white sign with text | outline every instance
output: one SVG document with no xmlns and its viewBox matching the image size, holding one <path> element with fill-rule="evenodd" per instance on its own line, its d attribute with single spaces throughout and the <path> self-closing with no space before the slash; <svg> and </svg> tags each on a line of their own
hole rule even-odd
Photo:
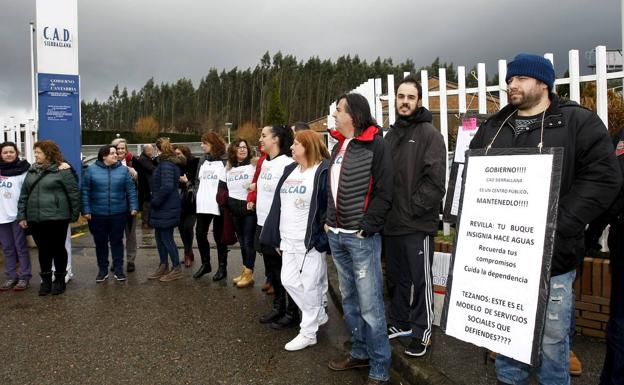
<svg viewBox="0 0 624 385">
<path fill-rule="evenodd" d="M 78 75 L 78 37 L 77 0 L 36 0 L 37 68 L 37 72 L 42 73 L 72 75 Z"/>
<path fill-rule="evenodd" d="M 532 352 L 535 346 L 533 341 L 542 269 L 554 156 L 550 154 L 527 155 L 475 156 L 468 159 L 452 274 L 451 288 L 446 323 L 446 333 L 459 339 L 491 350 L 525 363 L 531 363 Z"/>
</svg>

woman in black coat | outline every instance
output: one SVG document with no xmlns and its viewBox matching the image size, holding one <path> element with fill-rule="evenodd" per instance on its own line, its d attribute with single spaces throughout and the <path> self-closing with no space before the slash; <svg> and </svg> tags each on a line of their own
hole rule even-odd
<svg viewBox="0 0 624 385">
<path fill-rule="evenodd" d="M 180 222 L 178 228 L 184 247 L 184 264 L 186 268 L 191 267 L 194 260 L 193 247 L 194 229 L 196 221 L 196 217 L 195 196 L 188 191 L 197 191 L 196 178 L 199 158 L 193 156 L 188 146 L 184 145 L 174 145 L 175 151 L 179 158 L 183 156 L 186 160 L 185 166 L 180 167 L 181 171 L 179 187 L 181 192 L 181 211 Z"/>
<path fill-rule="evenodd" d="M 180 196 L 178 190 L 180 174 L 179 165 L 183 163 L 183 159 L 177 156 L 168 138 L 159 138 L 156 144 L 160 151 L 159 164 L 154 171 L 151 204 L 151 210 L 148 223 L 155 229 L 155 237 L 160 260 L 159 267 L 147 279 L 159 279 L 162 283 L 182 278 L 178 251 L 173 236 L 174 229 L 179 223 L 181 208 Z M 168 271 L 168 257 L 171 257 L 172 268 Z"/>
</svg>

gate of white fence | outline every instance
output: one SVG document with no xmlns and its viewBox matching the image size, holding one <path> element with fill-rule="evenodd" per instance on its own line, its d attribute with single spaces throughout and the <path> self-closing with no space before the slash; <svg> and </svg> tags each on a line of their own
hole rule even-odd
<svg viewBox="0 0 624 385">
<path fill-rule="evenodd" d="M 33 156 L 33 145 L 37 140 L 37 133 L 36 124 L 33 119 L 25 120 L 18 120 L 12 117 L 8 118 L 0 118 L 0 126 L 2 133 L 1 142 L 10 141 L 15 143 L 20 150 L 21 156 L 25 158 L 32 163 L 34 159 Z"/>
</svg>

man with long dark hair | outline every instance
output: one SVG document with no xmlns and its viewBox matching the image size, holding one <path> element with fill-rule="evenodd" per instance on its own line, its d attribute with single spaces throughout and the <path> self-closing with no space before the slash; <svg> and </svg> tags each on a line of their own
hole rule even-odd
<svg viewBox="0 0 624 385">
<path fill-rule="evenodd" d="M 370 366 L 367 384 L 389 384 L 389 371 L 391 360 L 391 352 L 386 330 L 381 269 L 381 233 L 392 199 L 392 162 L 390 153 L 372 116 L 367 100 L 359 94 L 352 93 L 339 96 L 335 116 L 337 129 L 330 134 L 340 142 L 333 148 L 328 176 L 329 187 L 326 229 L 333 258 L 338 272 L 345 320 L 352 335 L 352 350 L 347 356 L 329 361 L 329 368 L 337 371 Z"/>
</svg>

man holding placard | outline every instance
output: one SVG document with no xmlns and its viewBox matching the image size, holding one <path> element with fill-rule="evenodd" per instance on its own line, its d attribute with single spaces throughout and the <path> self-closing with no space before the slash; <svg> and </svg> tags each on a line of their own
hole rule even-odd
<svg viewBox="0 0 624 385">
<path fill-rule="evenodd" d="M 433 318 L 433 293 L 431 267 L 433 260 L 433 239 L 438 229 L 440 204 L 445 192 L 446 149 L 442 135 L 432 124 L 432 114 L 424 107 L 418 107 L 422 87 L 413 77 L 407 77 L 399 84 L 396 95 L 396 108 L 398 119 L 385 138 L 391 151 L 394 169 L 393 192 L 393 203 L 384 226 L 384 245 L 387 262 L 388 285 L 390 298 L 388 337 L 412 336 L 411 341 L 405 351 L 408 356 L 423 356 L 430 341 Z"/>
<path fill-rule="evenodd" d="M 621 178 L 606 128 L 597 115 L 574 102 L 562 100 L 552 92 L 555 78 L 554 69 L 551 62 L 539 55 L 521 54 L 508 64 L 506 79 L 508 86 L 507 90 L 510 104 L 481 125 L 470 145 L 470 149 L 511 148 L 564 148 L 557 214 L 556 231 L 550 269 L 549 293 L 540 352 L 541 365 L 536 368 L 539 384 L 569 384 L 569 348 L 568 343 L 571 312 L 574 301 L 572 287 L 576 274 L 576 269 L 583 256 L 583 232 L 587 224 L 608 208 L 618 192 L 621 184 Z M 499 354 L 495 364 L 499 384 L 527 384 L 529 380 L 529 365 Z"/>
</svg>

